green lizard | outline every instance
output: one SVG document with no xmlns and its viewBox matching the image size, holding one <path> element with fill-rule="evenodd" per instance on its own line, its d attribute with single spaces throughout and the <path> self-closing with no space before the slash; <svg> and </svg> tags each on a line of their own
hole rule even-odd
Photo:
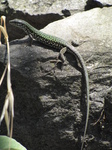
<svg viewBox="0 0 112 150">
<path fill-rule="evenodd" d="M 74 55 L 79 62 L 83 70 L 82 74 L 84 75 L 86 86 L 87 103 L 87 109 L 86 120 L 84 133 L 81 147 L 81 150 L 83 150 L 85 137 L 86 135 L 88 123 L 89 115 L 89 84 L 88 73 L 86 68 L 85 63 L 82 57 L 78 51 L 70 44 L 64 40 L 55 36 L 49 35 L 42 32 L 38 30 L 25 21 L 23 20 L 17 19 L 15 19 L 10 21 L 11 24 L 18 27 L 22 29 L 30 36 L 34 39 L 37 40 L 37 41 L 54 48 L 57 49 L 61 50 L 62 49 L 66 47 L 66 50 Z"/>
</svg>

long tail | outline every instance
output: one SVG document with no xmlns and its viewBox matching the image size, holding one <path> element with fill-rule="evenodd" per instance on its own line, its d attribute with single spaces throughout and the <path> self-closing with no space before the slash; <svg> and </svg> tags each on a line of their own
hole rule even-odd
<svg viewBox="0 0 112 150">
<path fill-rule="evenodd" d="M 77 57 L 83 70 L 83 74 L 85 79 L 86 86 L 86 90 L 87 102 L 87 107 L 86 120 L 84 132 L 82 143 L 81 148 L 81 150 L 83 150 L 84 142 L 85 142 L 85 138 L 87 130 L 89 117 L 89 81 L 88 74 L 85 63 L 81 55 L 80 54 L 73 46 L 69 45 L 68 44 L 69 52 L 70 52 Z"/>
<path fill-rule="evenodd" d="M 87 109 L 86 120 L 84 132 L 83 139 L 81 147 L 81 150 L 83 150 L 84 142 L 85 142 L 85 138 L 87 130 L 89 117 L 89 89 L 88 91 L 89 87 L 89 83 L 87 86 L 88 87 L 87 90 Z"/>
<path fill-rule="evenodd" d="M 82 143 L 81 148 L 81 150 L 83 150 L 84 142 L 85 142 L 85 138 L 87 130 L 89 117 L 89 82 L 88 73 L 84 62 L 83 60 L 82 65 L 84 72 L 85 79 L 86 85 L 86 90 L 87 102 L 87 106 L 86 119 L 85 127 L 84 132 Z"/>
<path fill-rule="evenodd" d="M 84 62 L 83 59 L 79 62 L 83 64 L 82 65 L 84 73 L 86 86 L 86 90 L 87 102 L 87 106 L 86 119 L 85 127 L 84 132 L 82 143 L 81 148 L 81 150 L 83 150 L 84 142 L 85 142 L 85 138 L 87 130 L 89 117 L 89 82 L 88 73 Z"/>
</svg>

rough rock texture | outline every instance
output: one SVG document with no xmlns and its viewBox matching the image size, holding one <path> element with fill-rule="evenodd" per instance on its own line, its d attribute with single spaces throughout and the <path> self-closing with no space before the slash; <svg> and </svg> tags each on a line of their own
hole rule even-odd
<svg viewBox="0 0 112 150">
<path fill-rule="evenodd" d="M 60 37 L 67 40 L 67 41 L 71 41 L 71 40 L 79 42 L 82 41 L 80 40 L 84 41 L 84 39 L 95 39 L 100 40 L 106 42 L 106 44 L 108 44 L 112 42 L 112 32 L 109 31 L 112 29 L 112 19 L 111 15 L 112 7 L 110 8 L 102 8 L 104 9 L 97 8 L 90 11 L 89 11 L 78 13 L 63 20 L 58 21 L 54 23 L 52 23 L 47 26 L 44 29 L 40 30 L 46 33 L 49 33 L 56 36 Z"/>
<path fill-rule="evenodd" d="M 54 63 L 49 61 L 55 58 L 58 54 L 55 49 L 51 49 L 42 45 L 37 44 L 36 40 L 31 47 L 27 45 L 27 39 L 23 39 L 19 40 L 16 40 L 10 43 L 12 74 L 12 86 L 15 97 L 15 109 L 14 128 L 13 137 L 29 149 L 36 150 L 34 149 L 45 150 L 72 150 L 76 149 L 79 150 L 81 146 L 81 137 L 83 136 L 86 113 L 85 95 L 84 97 L 85 89 L 85 84 L 81 73 L 75 69 L 75 58 L 70 54 L 66 53 L 66 63 L 60 70 L 60 64 L 53 70 Z M 112 8 L 95 9 L 81 13 L 76 14 L 59 22 L 57 22 L 43 29 L 46 33 L 48 30 L 50 34 L 54 34 L 67 40 L 72 39 L 78 42 L 80 46 L 76 47 L 83 57 L 86 63 L 89 75 L 90 91 L 90 113 L 89 124 L 87 133 L 85 146 L 87 150 L 107 150 L 112 149 L 112 142 L 111 137 L 112 131 L 111 127 L 112 123 L 111 115 L 112 111 L 111 105 L 112 91 L 112 52 L 112 44 L 111 37 L 112 23 L 111 16 Z M 0 75 L 2 74 L 5 51 L 5 47 L 3 44 L 0 48 Z M 0 88 L 0 101 L 1 99 L 0 111 L 2 108 L 6 91 L 6 81 Z M 3 122 L 2 124 L 1 129 L 1 134 L 6 134 L 6 129 Z M 58 32 L 54 32 L 57 28 Z M 16 34 L 12 35 L 16 38 Z M 12 27 L 11 34 L 13 29 Z"/>
<path fill-rule="evenodd" d="M 74 0 L 69 0 L 71 1 L 65 0 L 66 1 L 58 0 L 45 0 L 47 1 L 41 0 L 42 1 L 38 0 L 27 0 L 21 1 L 23 0 L 18 1 L 11 0 L 7 2 L 9 2 L 9 7 L 14 9 L 16 10 L 20 10 L 24 12 L 25 13 L 29 13 L 31 15 L 43 14 L 52 13 L 63 15 L 64 11 L 66 15 L 67 9 L 69 13 L 69 14 L 74 13 L 74 12 L 84 10 L 84 7 L 86 3 L 86 0 L 75 0 L 75 3 Z"/>
<path fill-rule="evenodd" d="M 41 48 L 35 42 L 32 47 L 26 46 L 22 44 L 23 40 L 17 42 L 11 43 L 11 53 L 12 75 L 12 84 L 14 92 L 15 98 L 15 109 L 14 130 L 13 137 L 21 142 L 25 146 L 29 149 L 41 149 L 39 150 L 46 149 L 44 150 L 51 149 L 53 150 L 58 149 L 73 149 L 77 147 L 79 150 L 81 142 L 77 140 L 80 139 L 80 134 L 83 134 L 83 130 L 84 124 L 81 124 L 82 117 L 81 110 L 85 115 L 85 110 L 82 109 L 85 108 L 81 105 L 86 103 L 83 97 L 80 105 L 81 90 L 82 92 L 83 90 L 81 87 L 81 75 L 73 66 L 69 65 L 65 65 L 62 70 L 56 68 L 55 70 L 51 70 L 54 64 L 49 62 L 57 56 L 51 49 Z M 74 57 L 68 55 L 71 60 L 70 62 L 71 64 L 75 63 Z M 3 56 L 4 51 L 4 47 L 0 49 Z M 1 95 L 1 99 L 4 99 L 3 95 Z M 1 91 L 0 93 L 5 93 Z M 74 129 L 77 128 L 77 130 Z"/>
<path fill-rule="evenodd" d="M 57 53 L 52 51 L 52 49 L 42 48 L 35 43 L 30 47 L 25 45 L 24 39 L 21 40 L 10 43 L 11 54 L 12 74 L 12 86 L 14 91 L 15 99 L 15 109 L 14 128 L 13 137 L 16 139 L 29 149 L 49 150 L 66 149 L 64 150 L 73 149 L 80 149 L 81 143 L 80 141 L 83 134 L 85 121 L 86 109 L 85 103 L 84 92 L 85 86 L 84 81 L 80 73 L 72 66 L 75 66 L 75 61 L 71 54 L 66 54 L 67 58 L 67 63 L 62 70 L 56 67 L 54 71 L 50 69 L 55 65 L 49 62 L 56 57 Z M 87 149 L 95 150 L 96 149 L 101 149 L 108 150 L 111 146 L 111 134 L 106 134 L 111 132 L 111 126 L 110 122 L 111 112 L 111 108 L 108 93 L 111 93 L 112 88 L 111 87 L 112 70 L 111 69 L 112 64 L 111 57 L 111 47 L 107 48 L 105 53 L 105 45 L 100 42 L 91 40 L 85 43 L 78 47 L 77 50 L 79 50 L 85 61 L 87 60 L 87 66 L 89 74 L 90 80 L 90 89 L 91 109 L 90 113 L 89 126 L 87 134 L 86 145 Z M 6 90 L 6 82 L 1 86 L 0 98 L 3 103 L 4 99 Z M 103 115 L 100 120 L 95 126 L 90 124 L 96 122 L 99 118 L 102 110 L 106 105 L 106 110 L 103 112 L 107 114 L 106 120 Z M 0 58 L 1 62 L 4 60 L 5 47 L 3 45 L 0 50 Z M 1 134 L 5 134 L 4 127 L 3 123 L 1 129 Z M 3 63 L 1 64 L 0 73 L 2 73 Z"/>
</svg>

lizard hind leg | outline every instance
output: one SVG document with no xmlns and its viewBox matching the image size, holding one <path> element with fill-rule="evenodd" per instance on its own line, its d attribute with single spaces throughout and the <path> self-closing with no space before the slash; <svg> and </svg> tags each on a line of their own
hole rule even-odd
<svg viewBox="0 0 112 150">
<path fill-rule="evenodd" d="M 65 60 L 65 56 L 64 55 L 67 50 L 67 48 L 65 47 L 60 50 L 60 51 L 57 59 L 61 60 L 61 61 L 64 65 Z"/>
<path fill-rule="evenodd" d="M 28 33 L 29 39 L 29 46 L 32 46 L 33 42 L 33 37 L 29 34 Z"/>
<path fill-rule="evenodd" d="M 63 64 L 65 63 L 65 59 L 66 60 L 64 55 L 67 49 L 66 47 L 65 47 L 61 49 L 58 56 L 57 56 L 56 60 L 51 60 L 51 62 L 55 62 L 55 66 L 58 65 L 58 66 L 62 71 Z"/>
</svg>

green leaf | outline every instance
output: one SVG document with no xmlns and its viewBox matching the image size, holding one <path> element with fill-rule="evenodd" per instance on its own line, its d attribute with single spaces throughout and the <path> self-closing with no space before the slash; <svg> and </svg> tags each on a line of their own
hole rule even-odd
<svg viewBox="0 0 112 150">
<path fill-rule="evenodd" d="M 27 150 L 27 149 L 14 139 L 11 138 L 6 136 L 0 136 L 0 150 L 9 150 L 9 146 L 10 146 L 10 150 Z"/>
</svg>

